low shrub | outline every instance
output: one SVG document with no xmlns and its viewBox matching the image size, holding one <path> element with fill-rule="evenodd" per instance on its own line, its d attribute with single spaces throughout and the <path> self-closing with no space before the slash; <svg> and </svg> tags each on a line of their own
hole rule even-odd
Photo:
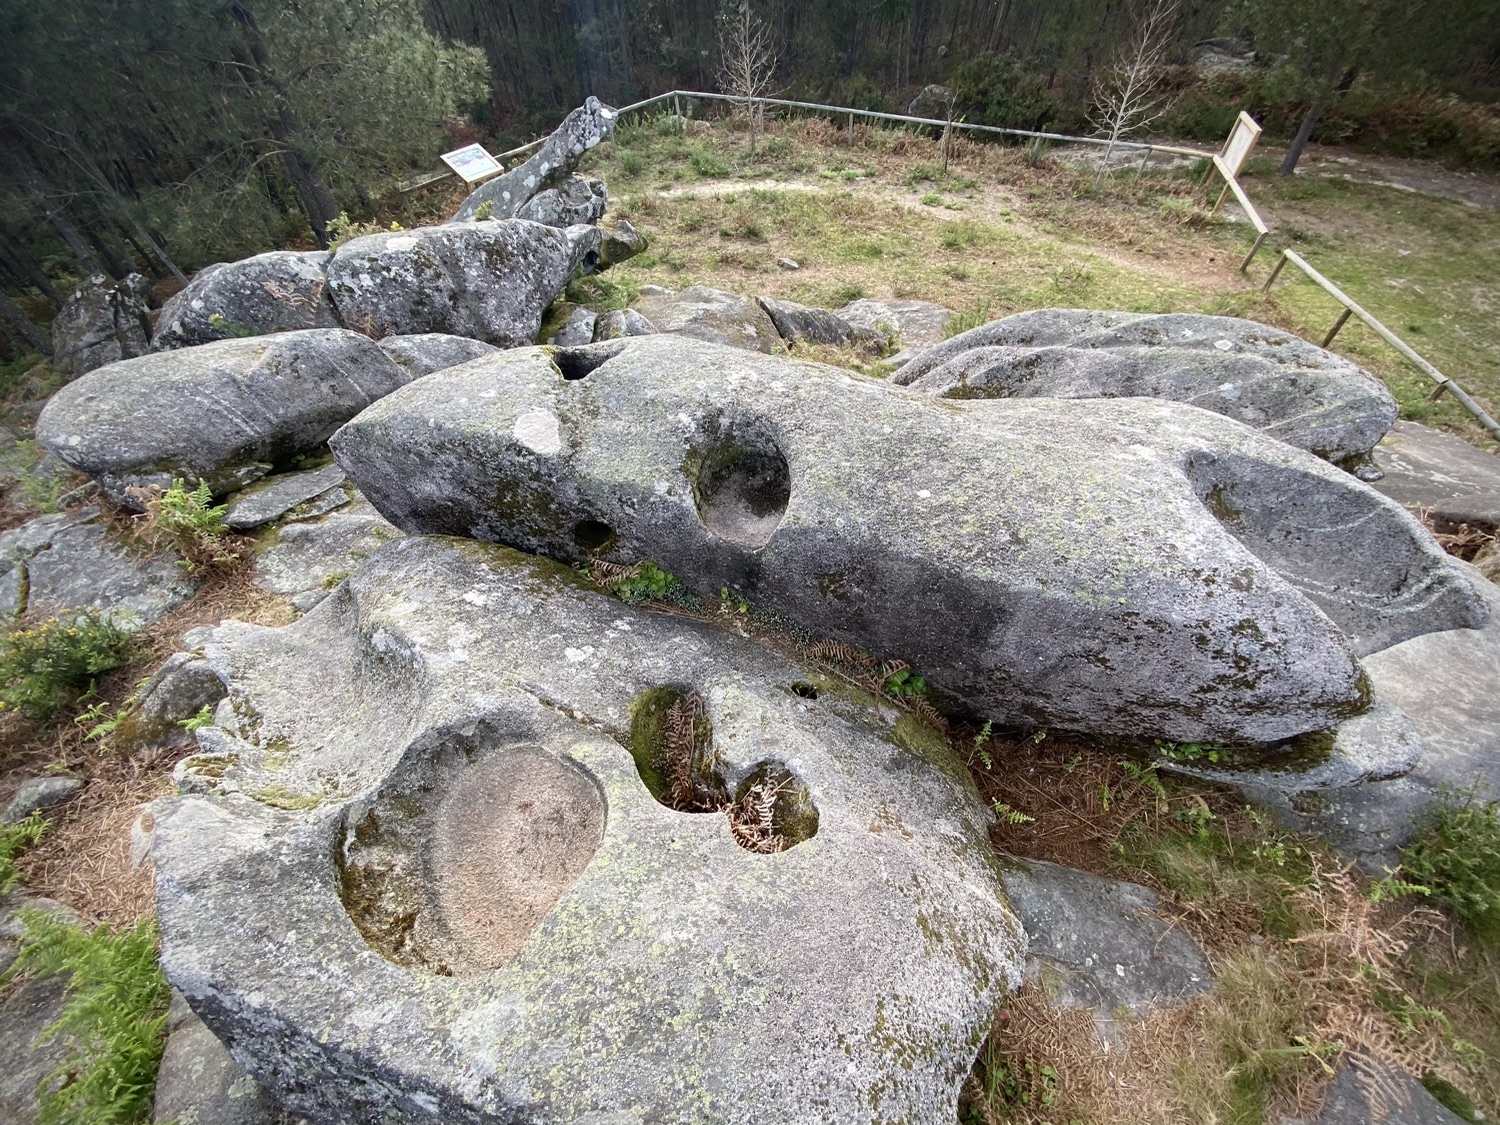
<svg viewBox="0 0 1500 1125">
<path fill-rule="evenodd" d="M 1488 944 L 1500 943 L 1500 802 L 1480 802 L 1471 790 L 1454 794 L 1425 817 L 1413 842 L 1401 850 L 1401 868 L 1406 880 L 1432 889 L 1431 899 L 1453 910 L 1477 939 Z"/>
<path fill-rule="evenodd" d="M 133 634 L 93 610 L 70 619 L 58 618 L 27 628 L 12 629 L 0 643 L 0 708 L 17 710 L 34 722 L 42 723 L 92 690 L 99 674 L 128 663 L 134 653 L 135 643 Z"/>
</svg>

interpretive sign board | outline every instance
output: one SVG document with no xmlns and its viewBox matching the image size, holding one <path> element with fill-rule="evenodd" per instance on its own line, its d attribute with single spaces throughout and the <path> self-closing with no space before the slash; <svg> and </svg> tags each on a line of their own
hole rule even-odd
<svg viewBox="0 0 1500 1125">
<path fill-rule="evenodd" d="M 1229 176 L 1236 177 L 1248 157 L 1253 150 L 1262 131 L 1260 126 L 1245 112 L 1241 111 L 1221 154 L 1221 158 Z"/>
<path fill-rule="evenodd" d="M 461 177 L 467 182 L 471 183 L 503 171 L 501 164 L 481 145 L 476 143 L 441 155 L 441 159 Z"/>
</svg>

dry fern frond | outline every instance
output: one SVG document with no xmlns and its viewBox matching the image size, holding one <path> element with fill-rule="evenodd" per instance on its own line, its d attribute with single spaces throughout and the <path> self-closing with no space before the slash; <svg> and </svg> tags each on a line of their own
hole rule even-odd
<svg viewBox="0 0 1500 1125">
<path fill-rule="evenodd" d="M 785 849 L 788 843 L 775 827 L 774 820 L 778 802 L 793 780 L 789 775 L 774 781 L 766 778 L 751 785 L 739 800 L 727 810 L 732 834 L 739 845 L 749 851 L 761 854 L 774 854 Z"/>
<path fill-rule="evenodd" d="M 837 641 L 821 641 L 811 646 L 808 653 L 810 660 L 865 672 L 876 668 L 876 660 L 867 653 L 853 646 Z"/>
<path fill-rule="evenodd" d="M 610 562 L 600 559 L 591 559 L 588 566 L 588 576 L 595 584 L 606 590 L 611 590 L 620 583 L 638 576 L 640 572 L 640 564 L 628 565 Z"/>
</svg>

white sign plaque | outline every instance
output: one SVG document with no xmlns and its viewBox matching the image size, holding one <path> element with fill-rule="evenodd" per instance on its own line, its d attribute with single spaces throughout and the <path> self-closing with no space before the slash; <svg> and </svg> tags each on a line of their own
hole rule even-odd
<svg viewBox="0 0 1500 1125">
<path fill-rule="evenodd" d="M 1256 145 L 1262 129 L 1246 112 L 1241 111 L 1221 154 L 1221 158 L 1231 177 L 1237 176 L 1244 163 Z"/>
<path fill-rule="evenodd" d="M 503 171 L 501 164 L 481 145 L 476 143 L 441 155 L 441 159 L 461 177 L 467 182 L 471 183 Z"/>
</svg>

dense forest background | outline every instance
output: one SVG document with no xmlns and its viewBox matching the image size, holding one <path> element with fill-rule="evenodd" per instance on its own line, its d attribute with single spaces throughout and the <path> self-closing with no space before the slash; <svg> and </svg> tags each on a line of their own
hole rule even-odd
<svg viewBox="0 0 1500 1125">
<path fill-rule="evenodd" d="M 43 322 L 80 275 L 138 270 L 160 278 L 269 248 L 323 244 L 339 212 L 366 217 L 398 180 L 435 167 L 438 152 L 473 139 L 501 148 L 545 130 L 590 92 L 618 105 L 673 87 L 715 89 L 718 29 L 733 4 L 727 0 L 7 0 L 0 10 L 0 284 L 7 308 Z M 1242 107 L 1257 115 L 1271 136 L 1289 137 L 1318 98 L 1326 103 L 1313 138 L 1436 158 L 1474 168 L 1500 169 L 1500 0 L 1182 0 L 1170 49 L 1172 104 L 1157 133 L 1218 142 Z M 958 92 L 957 112 L 974 122 L 1085 133 L 1093 78 L 1131 27 L 1131 4 L 1118 0 L 752 0 L 779 47 L 777 83 L 786 96 L 897 111 L 927 82 L 946 82 Z M 1243 65 L 1215 69 L 1193 64 L 1214 39 Z"/>
</svg>

